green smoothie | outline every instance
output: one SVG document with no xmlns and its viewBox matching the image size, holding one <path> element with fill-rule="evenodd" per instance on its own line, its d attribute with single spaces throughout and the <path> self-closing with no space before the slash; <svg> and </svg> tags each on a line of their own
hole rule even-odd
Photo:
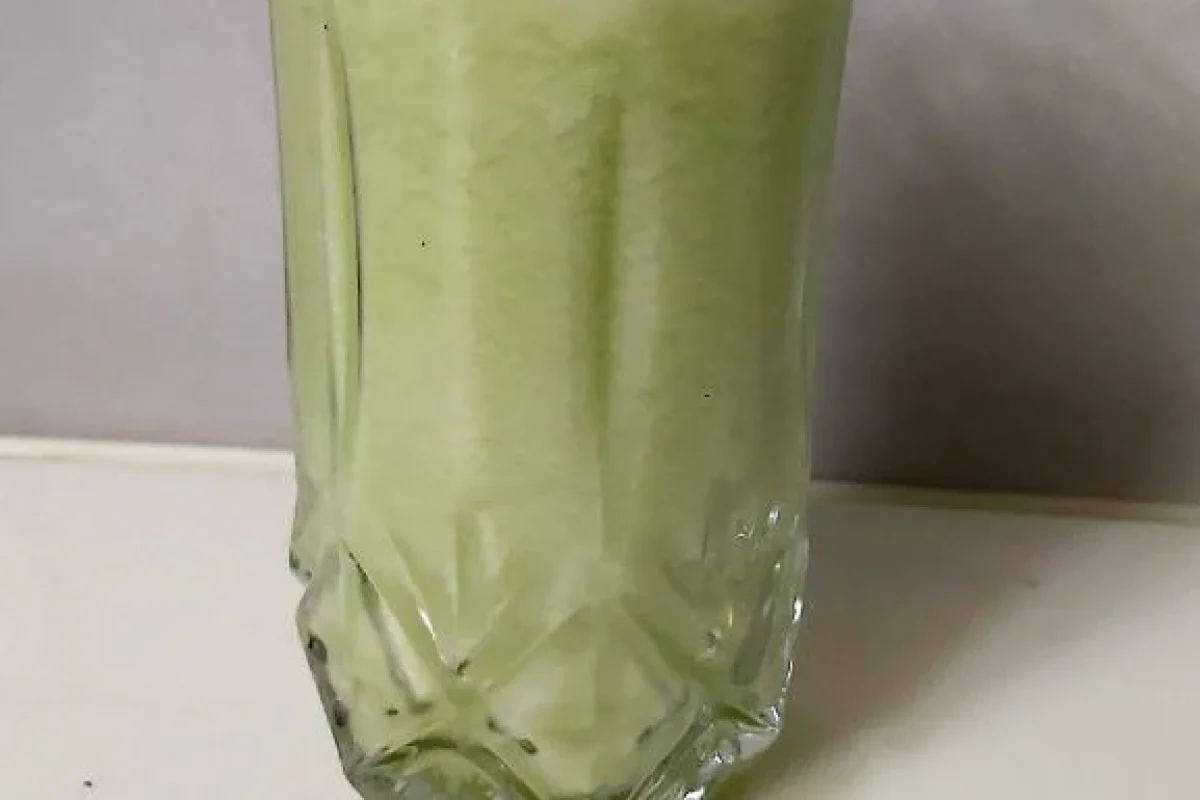
<svg viewBox="0 0 1200 800">
<path fill-rule="evenodd" d="M 282 149 L 292 373 L 298 424 L 299 504 L 292 553 L 308 583 L 299 623 L 348 774 L 367 797 L 671 798 L 702 787 L 775 736 L 802 584 L 811 323 L 809 256 L 831 144 L 849 5 L 845 0 L 272 0 Z"/>
</svg>

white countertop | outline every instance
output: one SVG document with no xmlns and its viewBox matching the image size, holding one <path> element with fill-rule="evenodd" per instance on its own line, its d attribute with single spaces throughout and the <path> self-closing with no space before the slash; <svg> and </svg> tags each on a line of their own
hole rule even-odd
<svg viewBox="0 0 1200 800">
<path fill-rule="evenodd" d="M 778 748 L 731 795 L 741 800 L 1197 800 L 1200 796 L 1200 528 L 1169 524 L 962 510 L 935 510 L 854 502 L 852 491 L 820 504 L 807 629 L 801 641 L 792 724 Z M 293 489 L 285 459 L 269 455 L 95 447 L 40 449 L 8 443 L 0 456 L 0 796 L 6 800 L 350 800 L 290 623 L 299 588 L 285 570 L 285 546 Z"/>
</svg>

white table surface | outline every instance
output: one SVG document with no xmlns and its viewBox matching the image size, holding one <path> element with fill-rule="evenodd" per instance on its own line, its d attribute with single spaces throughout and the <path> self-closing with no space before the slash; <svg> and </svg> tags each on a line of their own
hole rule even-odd
<svg viewBox="0 0 1200 800">
<path fill-rule="evenodd" d="M 1178 525 L 860 504 L 843 500 L 820 505 L 807 629 L 802 637 L 792 723 L 779 747 L 730 794 L 742 800 L 1199 800 L 1200 789 L 1200 529 Z M 282 458 L 214 454 L 177 458 L 139 455 L 106 461 L 103 448 L 85 449 L 85 455 L 0 457 L 0 799 L 9 800 L 349 800 L 290 623 L 299 591 L 283 564 L 293 486 Z"/>
</svg>

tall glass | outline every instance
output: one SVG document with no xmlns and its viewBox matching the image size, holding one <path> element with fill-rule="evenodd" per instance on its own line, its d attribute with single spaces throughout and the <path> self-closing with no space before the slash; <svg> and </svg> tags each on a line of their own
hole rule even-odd
<svg viewBox="0 0 1200 800">
<path fill-rule="evenodd" d="M 299 499 L 291 551 L 293 568 L 307 584 L 298 619 L 307 654 L 348 777 L 370 800 L 699 799 L 721 775 L 763 750 L 778 734 L 804 574 L 814 252 L 820 236 L 850 0 L 271 0 L 282 151 L 292 378 L 298 427 Z"/>
</svg>

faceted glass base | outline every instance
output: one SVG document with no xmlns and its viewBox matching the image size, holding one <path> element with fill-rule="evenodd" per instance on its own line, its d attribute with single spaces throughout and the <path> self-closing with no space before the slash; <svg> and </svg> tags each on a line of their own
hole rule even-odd
<svg viewBox="0 0 1200 800">
<path fill-rule="evenodd" d="M 745 597 L 721 591 L 752 576 L 759 586 L 753 607 L 733 601 L 700 614 L 703 605 L 685 605 L 667 580 L 651 583 L 612 579 L 609 592 L 595 591 L 596 579 L 567 581 L 586 588 L 565 601 L 552 575 L 537 587 L 541 607 L 524 606 L 515 592 L 502 601 L 490 616 L 490 629 L 473 637 L 467 656 L 446 656 L 452 646 L 432 621 L 437 615 L 417 602 L 401 580 L 380 587 L 345 548 L 335 545 L 309 580 L 298 621 L 308 660 L 347 775 L 365 800 L 700 800 L 717 780 L 765 750 L 778 736 L 804 568 L 803 539 L 796 533 L 775 547 L 749 548 L 745 561 L 723 554 L 721 574 L 698 570 L 694 588 L 706 587 L 713 598 Z M 686 648 L 691 622 L 707 627 L 699 650 Z M 669 619 L 667 611 L 688 608 L 688 619 Z"/>
<path fill-rule="evenodd" d="M 543 800 L 532 787 L 522 784 L 494 754 L 482 748 L 462 747 L 447 741 L 432 741 L 412 746 L 404 757 L 369 760 L 359 754 L 345 765 L 349 779 L 366 800 Z M 688 733 L 657 770 L 632 789 L 602 789 L 592 794 L 572 796 L 571 800 L 704 800 L 717 781 L 770 745 L 777 738 L 778 728 L 754 728 L 726 719 L 705 717 L 697 720 Z"/>
</svg>

